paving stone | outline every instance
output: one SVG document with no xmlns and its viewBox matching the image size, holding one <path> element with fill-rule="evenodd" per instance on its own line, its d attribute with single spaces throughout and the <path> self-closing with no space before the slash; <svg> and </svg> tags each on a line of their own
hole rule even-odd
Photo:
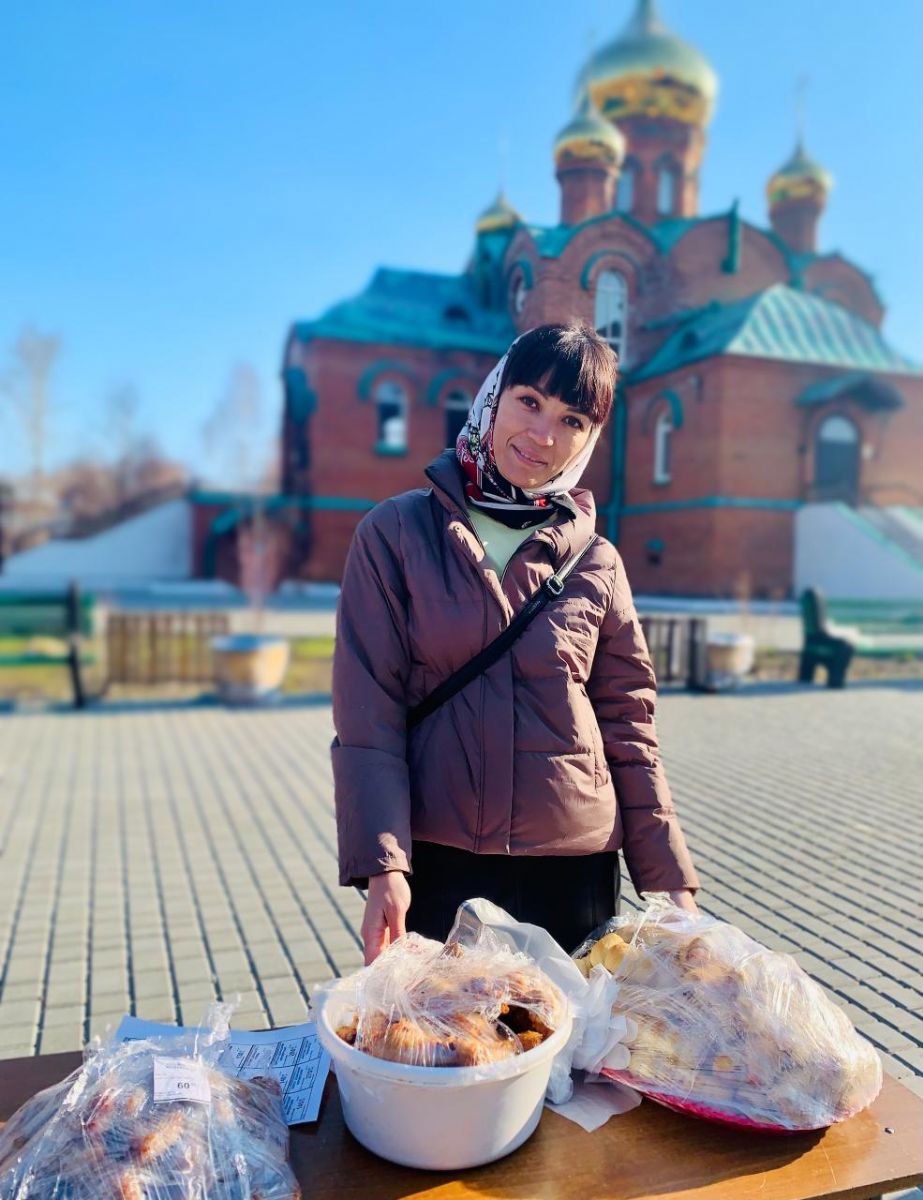
<svg viewBox="0 0 923 1200">
<path fill-rule="evenodd" d="M 254 987 L 255 981 L 253 974 L 249 971 L 220 973 L 217 977 L 216 981 L 225 997 L 239 992 L 249 991 Z"/>
<path fill-rule="evenodd" d="M 0 1004 L 0 1029 L 7 1033 L 21 1025 L 31 1027 L 37 1018 L 41 1008 L 40 1002 L 36 1000 L 26 999 Z"/>
<path fill-rule="evenodd" d="M 899 1047 L 892 1047 L 892 1052 L 902 1060 L 910 1065 L 911 1070 L 919 1074 L 923 1074 L 923 1047 L 910 1047 L 903 1046 Z"/>
<path fill-rule="evenodd" d="M 33 1052 L 33 1042 L 31 1038 L 21 1038 L 7 1042 L 5 1041 L 0 1041 L 0 1060 L 30 1056 Z"/>
<path fill-rule="evenodd" d="M 215 997 L 215 985 L 207 976 L 196 980 L 184 983 L 181 982 L 179 987 L 180 995 L 184 1002 L 188 1000 L 196 1000 L 209 1001 Z"/>
<path fill-rule="evenodd" d="M 102 991 L 113 991 L 125 985 L 126 977 L 126 967 L 124 963 L 122 965 L 92 972 L 91 977 L 91 986 L 93 990 Z"/>
<path fill-rule="evenodd" d="M 40 797 L 62 798 L 42 826 L 0 1001 L 0 1047 L 31 1048 L 36 1006 L 43 985 L 52 917 L 56 919 L 45 1007 L 49 1035 L 66 1024 L 69 1004 L 82 1034 L 87 930 L 92 929 L 90 1024 L 128 1009 L 127 970 L 131 965 L 138 1012 L 155 1020 L 175 1018 L 166 933 L 184 1018 L 197 1020 L 212 988 L 206 942 L 223 992 L 243 994 L 235 1026 L 265 1028 L 266 1014 L 251 971 L 251 958 L 276 1022 L 299 1020 L 304 1006 L 294 971 L 308 989 L 362 963 L 357 934 L 365 903 L 361 892 L 337 887 L 329 749 L 330 707 L 283 708 L 264 714 L 181 707 L 122 713 L 101 705 L 81 719 L 81 739 L 100 748 L 98 759 L 80 751 L 69 713 L 5 717 L 6 776 L 0 782 L 0 824 L 8 819 L 8 851 L 23 856 L 31 844 Z M 923 772 L 923 694 L 911 689 L 792 690 L 768 685 L 718 697 L 664 694 L 658 724 L 667 772 L 703 881 L 702 906 L 767 944 L 793 953 L 883 1050 L 886 1068 L 911 1081 L 923 1080 L 920 963 L 923 917 L 916 886 L 922 850 L 919 824 L 907 821 L 907 801 Z M 58 877 L 64 797 L 75 804 L 57 914 L 51 910 Z M 89 889 L 89 813 L 95 804 L 99 819 L 97 862 L 105 865 Z M 0 950 L 13 913 L 0 894 Z M 142 806 L 145 795 L 159 814 L 152 838 Z M 623 894 L 626 910 L 638 902 L 627 877 Z M 23 872 L 16 868 L 11 887 L 18 898 Z M 188 881 L 181 846 L 196 872 Z M 160 899 L 155 866 L 167 885 Z"/>
<path fill-rule="evenodd" d="M 292 975 L 285 979 L 261 980 L 261 992 L 270 1001 L 281 998 L 299 996 L 300 992 L 297 981 Z"/>
<path fill-rule="evenodd" d="M 43 1032 L 53 1029 L 70 1028 L 77 1025 L 82 1025 L 83 1016 L 82 1011 L 78 1013 L 73 1006 L 67 1009 L 45 1009 L 41 1018 L 41 1025 Z"/>
<path fill-rule="evenodd" d="M 7 984 L 2 991 L 3 1002 L 11 1002 L 19 1000 L 33 1000 L 37 1002 L 41 996 L 41 983 L 36 981 L 26 981 L 13 984 Z"/>
<path fill-rule="evenodd" d="M 260 1011 L 254 1011 L 241 1018 L 239 1022 L 234 1024 L 234 1028 L 247 1031 L 263 1031 L 272 1028 L 268 1018 L 264 1012 Z"/>
<path fill-rule="evenodd" d="M 299 995 L 288 999 L 278 999 L 273 1001 L 272 1006 L 273 1021 L 276 1025 L 285 1024 L 296 1024 L 304 1022 L 308 1019 L 307 1007 Z"/>
<path fill-rule="evenodd" d="M 173 973 L 180 987 L 187 982 L 193 984 L 210 978 L 210 968 L 204 953 L 196 959 L 186 959 L 173 963 Z"/>
<path fill-rule="evenodd" d="M 70 1027 L 54 1029 L 48 1031 L 42 1035 L 39 1047 L 41 1054 L 48 1054 L 69 1051 L 83 1050 L 83 1035 L 81 1026 L 75 1025 Z"/>
<path fill-rule="evenodd" d="M 5 983 L 31 983 L 39 981 L 42 977 L 44 963 L 41 958 L 34 957 L 24 958 L 16 957 L 10 962 L 5 975 Z"/>
</svg>

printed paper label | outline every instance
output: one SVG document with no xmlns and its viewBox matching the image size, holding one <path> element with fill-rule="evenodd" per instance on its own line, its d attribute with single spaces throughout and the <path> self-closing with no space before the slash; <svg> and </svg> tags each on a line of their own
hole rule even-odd
<svg viewBox="0 0 923 1200">
<path fill-rule="evenodd" d="M 154 1057 L 154 1103 L 160 1103 L 184 1100 L 206 1104 L 210 1103 L 210 1087 L 202 1063 L 188 1058 L 166 1057 Z"/>
<path fill-rule="evenodd" d="M 233 1077 L 248 1079 L 268 1076 L 274 1079 L 283 1093 L 283 1114 L 288 1125 L 317 1121 L 330 1063 L 329 1055 L 320 1046 L 315 1025 L 308 1022 L 269 1031 L 230 1031 L 230 1039 L 219 1059 L 218 1069 Z M 119 1025 L 115 1038 L 120 1042 L 209 1034 L 207 1029 L 180 1028 L 151 1022 L 127 1015 Z M 174 1089 L 166 1100 L 191 1099 L 192 1088 Z M 196 1066 L 195 1060 L 178 1060 Z"/>
</svg>

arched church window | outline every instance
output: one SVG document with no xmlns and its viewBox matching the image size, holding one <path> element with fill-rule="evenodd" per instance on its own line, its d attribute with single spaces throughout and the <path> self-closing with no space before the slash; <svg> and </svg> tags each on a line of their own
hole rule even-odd
<svg viewBox="0 0 923 1200">
<path fill-rule="evenodd" d="M 638 169 L 638 164 L 628 159 L 623 165 L 619 175 L 616 193 L 616 210 L 620 212 L 630 212 L 634 205 Z"/>
<path fill-rule="evenodd" d="M 448 394 L 445 401 L 445 448 L 454 448 L 460 433 L 465 423 L 472 404 L 472 400 L 469 394 L 463 390 L 457 389 Z"/>
<path fill-rule="evenodd" d="M 853 503 L 858 497 L 860 454 L 860 433 L 853 421 L 843 415 L 831 415 L 824 419 L 818 428 L 815 438 L 815 492 L 819 498 L 838 499 Z"/>
<path fill-rule="evenodd" d="M 657 173 L 657 211 L 659 215 L 668 216 L 673 214 L 676 206 L 677 174 L 675 167 L 672 163 L 665 162 L 659 165 Z"/>
<path fill-rule="evenodd" d="M 514 282 L 512 292 L 512 307 L 515 315 L 520 315 L 524 309 L 529 289 L 523 274 L 519 274 Z"/>
<path fill-rule="evenodd" d="M 653 482 L 659 484 L 665 484 L 671 482 L 671 446 L 673 430 L 671 415 L 665 411 L 659 415 L 655 426 L 654 445 L 654 463 Z"/>
<path fill-rule="evenodd" d="M 378 449 L 384 452 L 397 452 L 407 448 L 407 395 L 405 389 L 394 380 L 384 380 L 375 389 L 375 398 L 377 414 L 377 427 Z"/>
<path fill-rule="evenodd" d="M 602 270 L 597 278 L 595 300 L 595 327 L 616 353 L 622 362 L 626 359 L 626 350 L 628 289 L 625 277 L 615 270 Z"/>
</svg>

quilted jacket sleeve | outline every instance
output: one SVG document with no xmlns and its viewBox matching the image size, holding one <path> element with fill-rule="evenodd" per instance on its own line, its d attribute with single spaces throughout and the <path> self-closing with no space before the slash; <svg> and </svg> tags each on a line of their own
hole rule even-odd
<svg viewBox="0 0 923 1200">
<path fill-rule="evenodd" d="M 406 755 L 406 691 L 409 657 L 406 623 L 406 594 L 399 554 L 399 515 L 394 504 L 385 503 L 371 512 L 357 527 L 346 562 L 339 601 L 333 667 L 333 716 L 336 735 L 332 747 L 340 884 L 366 886 L 368 876 L 392 869 L 409 871 L 411 846 L 409 776 Z"/>
<path fill-rule="evenodd" d="M 672 799 L 659 754 L 654 717 L 656 694 L 655 676 L 621 559 L 616 555 L 612 595 L 601 630 L 588 688 L 601 731 L 624 829 L 623 853 L 635 888 L 640 892 L 697 889 L 699 884 Z"/>
</svg>

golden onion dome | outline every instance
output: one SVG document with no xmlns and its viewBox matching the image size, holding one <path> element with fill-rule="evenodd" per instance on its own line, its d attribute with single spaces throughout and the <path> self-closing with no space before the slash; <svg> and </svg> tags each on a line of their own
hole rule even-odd
<svg viewBox="0 0 923 1200">
<path fill-rule="evenodd" d="M 595 162 L 611 166 L 619 165 L 624 160 L 626 147 L 624 136 L 616 127 L 603 119 L 595 108 L 588 94 L 584 93 L 575 116 L 559 133 L 554 144 L 554 161 L 559 168 L 578 163 Z"/>
<path fill-rule="evenodd" d="M 578 93 L 588 89 L 594 103 L 604 118 L 615 121 L 632 116 L 669 118 L 686 124 L 704 126 L 712 117 L 718 90 L 717 76 L 706 58 L 694 47 L 668 30 L 657 13 L 654 0 L 638 0 L 635 12 L 622 32 L 593 55 L 581 72 L 577 82 Z"/>
<path fill-rule="evenodd" d="M 823 203 L 833 186 L 832 176 L 819 164 L 806 155 L 800 137 L 795 151 L 789 160 L 772 175 L 767 185 L 767 196 L 771 207 L 795 200 L 809 199 Z"/>
<path fill-rule="evenodd" d="M 520 215 L 509 203 L 501 187 L 494 202 L 490 205 L 478 216 L 475 227 L 478 234 L 512 229 L 523 222 Z"/>
</svg>

